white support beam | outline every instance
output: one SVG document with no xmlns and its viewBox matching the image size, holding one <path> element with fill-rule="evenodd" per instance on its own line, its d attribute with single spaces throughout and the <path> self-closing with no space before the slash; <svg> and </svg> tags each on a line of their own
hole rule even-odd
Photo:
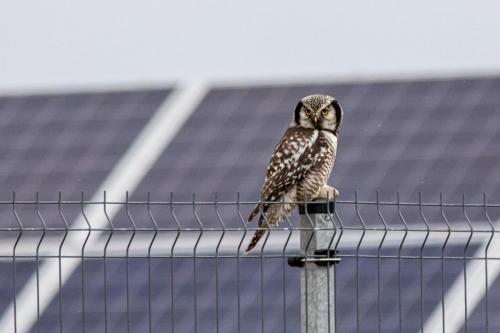
<svg viewBox="0 0 500 333">
<path fill-rule="evenodd" d="M 222 234 L 223 228 L 203 233 L 202 241 L 197 248 L 197 253 L 201 255 L 213 255 L 217 244 Z M 171 234 L 178 231 L 171 232 L 160 232 L 155 239 L 154 245 L 152 249 L 152 256 L 170 256 L 174 239 Z M 144 256 L 147 252 L 154 233 L 154 229 L 150 231 L 143 231 L 135 235 L 133 245 L 129 250 L 129 256 Z M 219 255 L 234 255 L 245 232 L 241 226 L 242 230 L 225 233 L 223 240 L 223 246 L 219 250 Z M 193 255 L 193 246 L 198 237 L 198 233 L 190 231 L 182 232 L 183 242 L 176 242 L 174 255 Z M 123 256 L 130 238 L 130 233 L 114 233 L 112 242 L 107 249 L 107 254 L 111 256 Z M 45 235 L 39 254 L 43 256 L 58 256 L 63 235 Z M 34 256 L 41 235 L 31 235 L 25 234 L 16 249 L 16 254 L 22 256 Z M 275 228 L 270 235 L 272 241 L 266 243 L 265 251 L 271 253 L 280 253 L 289 235 L 288 231 L 284 230 L 281 234 Z M 361 236 L 360 232 L 344 231 L 338 248 L 342 251 L 355 251 Z M 85 246 L 85 257 L 102 256 L 107 237 L 100 237 Z M 362 248 L 372 251 L 380 246 L 382 233 L 376 234 L 368 233 L 363 237 Z M 12 247 L 17 238 L 17 234 L 0 240 L 0 256 L 9 257 L 12 252 Z M 81 252 L 81 243 L 71 247 L 66 241 L 61 251 L 61 255 L 65 260 L 72 256 L 80 256 Z M 383 243 L 383 248 L 393 250 L 401 246 L 402 236 L 396 238 L 388 234 Z M 404 244 L 404 248 L 420 247 L 422 243 L 422 237 L 406 237 Z M 299 249 L 299 230 L 295 230 L 288 242 L 287 249 Z M 443 245 L 443 239 L 429 238 L 425 246 L 430 247 L 439 247 Z M 447 246 L 464 246 L 464 238 L 454 237 L 448 241 Z M 486 235 L 482 237 L 478 236 L 471 240 L 470 246 L 481 246 L 487 237 Z M 247 233 L 245 242 L 250 240 L 251 234 Z M 490 255 L 490 257 L 498 257 L 498 255 Z M 101 213 L 104 206 L 100 205 Z M 78 232 L 84 234 L 88 232 Z"/>
<path fill-rule="evenodd" d="M 466 282 L 464 279 L 464 272 L 463 270 L 446 293 L 444 299 L 444 313 L 445 329 L 443 332 L 443 301 L 439 302 L 429 318 L 425 321 L 423 329 L 419 332 L 432 333 L 456 333 L 460 331 L 465 323 L 465 319 L 472 314 L 477 306 L 486 294 L 486 272 L 484 260 L 468 260 L 466 266 Z M 500 274 L 500 260 L 488 260 L 488 286 L 489 288 Z M 496 258 L 500 250 L 500 242 L 494 238 L 488 249 L 488 255 L 493 253 Z M 486 239 L 475 252 L 473 257 L 485 257 L 488 242 Z M 495 226 L 500 225 L 500 221 L 496 221 Z M 464 312 L 467 304 L 467 314 Z"/>
<path fill-rule="evenodd" d="M 140 183 L 195 109 L 206 95 L 209 89 L 208 85 L 203 82 L 180 84 L 182 85 L 171 93 L 142 130 L 138 136 L 109 174 L 92 197 L 91 201 L 99 201 L 103 199 L 103 192 L 107 191 L 107 200 L 123 200 L 126 191 L 133 192 Z M 53 260 L 41 261 L 39 269 L 39 279 L 35 273 L 29 279 L 17 296 L 17 304 L 16 308 L 17 326 L 14 331 L 14 303 L 12 302 L 0 319 L 0 332 L 28 333 L 37 320 L 39 310 L 40 316 L 59 291 L 59 262 Z M 105 228 L 108 222 L 102 213 L 102 206 L 91 204 L 85 212 L 93 228 Z M 61 283 L 64 284 L 75 270 L 79 267 L 80 259 L 66 259 L 63 262 L 61 270 Z M 70 233 L 65 241 L 66 246 L 76 248 L 81 246 L 86 235 L 82 233 Z M 111 220 L 118 212 L 121 205 L 109 205 L 107 212 Z M 73 227 L 86 228 L 85 218 L 81 214 L 74 222 Z M 87 245 L 91 247 L 97 240 L 98 232 L 93 232 L 94 237 L 89 238 Z M 37 305 L 37 295 L 39 300 Z"/>
</svg>

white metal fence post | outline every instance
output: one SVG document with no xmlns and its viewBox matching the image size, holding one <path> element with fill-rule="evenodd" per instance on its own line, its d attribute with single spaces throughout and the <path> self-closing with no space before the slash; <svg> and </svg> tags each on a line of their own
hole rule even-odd
<svg viewBox="0 0 500 333">
<path fill-rule="evenodd" d="M 299 207 L 301 232 L 300 237 L 301 251 L 304 256 L 302 260 L 304 264 L 301 273 L 301 311 L 302 333 L 330 333 L 335 332 L 334 271 L 334 264 L 339 259 L 335 258 L 335 251 L 328 249 L 333 243 L 332 239 L 335 233 L 333 219 L 334 202 L 312 202 Z"/>
</svg>

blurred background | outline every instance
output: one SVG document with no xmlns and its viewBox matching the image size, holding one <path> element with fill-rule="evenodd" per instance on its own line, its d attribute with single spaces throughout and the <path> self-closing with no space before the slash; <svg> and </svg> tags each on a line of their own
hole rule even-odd
<svg viewBox="0 0 500 333">
<path fill-rule="evenodd" d="M 500 66 L 500 45 L 497 41 L 500 5 L 493 1 L 442 1 L 425 6 L 419 3 L 407 4 L 386 0 L 375 3 L 318 1 L 313 5 L 284 1 L 237 4 L 228 1 L 182 2 L 149 1 L 139 4 L 133 1 L 88 3 L 56 1 L 26 5 L 13 1 L 3 2 L 0 14 L 0 115 L 2 159 L 0 163 L 1 198 L 10 198 L 13 189 L 23 198 L 29 198 L 37 190 L 48 196 L 59 190 L 72 197 L 83 190 L 91 197 L 161 105 L 176 91 L 189 90 L 192 84 L 199 86 L 190 106 L 184 109 L 185 119 L 169 127 L 172 137 L 164 143 L 152 166 L 143 172 L 135 196 L 149 191 L 160 196 L 173 191 L 179 194 L 222 192 L 232 194 L 239 191 L 247 199 L 256 197 L 273 147 L 288 124 L 291 111 L 299 98 L 312 93 L 330 93 L 342 103 L 345 113 L 337 165 L 332 180 L 349 197 L 355 189 L 372 196 L 376 188 L 389 197 L 399 190 L 403 196 L 411 196 L 420 191 L 431 196 L 442 190 L 450 195 L 481 197 L 483 191 L 498 197 L 498 190 L 493 181 L 498 175 L 499 127 L 498 94 Z"/>
<path fill-rule="evenodd" d="M 177 200 L 206 200 L 236 200 L 238 192 L 242 201 L 257 201 L 268 161 L 274 147 L 291 120 L 291 113 L 299 99 L 312 93 L 329 94 L 339 99 L 344 111 L 336 165 L 329 182 L 340 190 L 340 200 L 354 200 L 355 190 L 363 200 L 374 200 L 378 190 L 381 200 L 395 201 L 398 192 L 402 200 L 417 201 L 420 194 L 425 202 L 439 202 L 441 192 L 446 202 L 482 202 L 485 192 L 488 201 L 500 203 L 500 3 L 493 1 L 451 1 L 402 3 L 394 0 L 365 1 L 271 1 L 234 2 L 228 1 L 133 1 L 69 2 L 60 0 L 47 2 L 3 1 L 0 8 L 0 201 L 11 201 L 14 190 L 17 200 L 38 200 L 57 200 L 59 190 L 63 199 L 73 200 L 102 198 L 105 189 L 109 198 L 123 201 L 127 190 L 131 200 L 146 200 L 148 191 L 153 200 L 169 201 L 171 191 Z M 12 302 L 12 275 L 7 273 L 0 282 L 0 313 Z M 67 330 L 80 328 L 79 302 L 69 297 Z M 213 326 L 212 294 L 200 294 L 201 319 Z M 260 308 L 251 301 L 252 289 L 248 287 L 244 312 L 247 323 L 260 319 Z M 102 293 L 101 279 L 92 280 L 92 274 L 100 270 L 89 263 L 88 282 L 95 292 L 88 296 L 97 303 Z M 42 320 L 42 330 L 52 331 L 58 305 L 52 302 Z M 103 321 L 101 308 L 89 309 L 90 332 L 101 330 Z M 124 292 L 117 284 L 114 324 L 123 328 L 125 317 L 119 316 Z M 16 226 L 9 205 L 0 211 L 0 227 Z M 34 271 L 33 262 L 18 264 L 21 291 L 23 283 Z M 25 225 L 40 225 L 40 218 L 28 210 L 20 216 Z M 137 263 L 134 289 L 141 294 L 144 267 Z M 145 328 L 144 309 L 137 305 L 135 330 Z M 290 314 L 299 312 L 298 294 L 288 295 Z M 375 295 L 368 293 L 363 302 L 376 318 Z M 192 331 L 190 317 L 180 317 L 177 326 L 183 332 Z M 163 327 L 162 300 L 157 298 L 156 329 Z M 53 209 L 44 214 L 48 225 L 61 223 Z M 221 323 L 227 332 L 234 332 L 235 319 L 230 315 Z M 157 274 L 155 285 L 161 298 L 162 282 L 172 271 Z M 196 224 L 192 217 L 181 211 L 178 216 L 186 226 Z M 177 270 L 189 282 L 191 261 Z M 177 285 L 176 298 L 193 288 L 192 284 Z M 76 274 L 66 288 L 68 293 L 79 288 Z M 354 271 L 349 271 L 339 283 L 347 289 Z M 344 331 L 351 331 L 354 320 L 345 313 Z M 114 220 L 119 225 L 129 223 L 122 210 Z M 123 263 L 117 263 L 113 274 L 123 277 Z M 272 300 L 273 273 L 266 274 Z M 228 225 L 237 224 L 234 208 L 230 215 Z M 230 270 L 220 273 L 229 282 L 234 272 Z M 436 299 L 427 307 L 426 318 L 437 303 Z M 409 303 L 406 312 L 411 314 L 417 303 Z M 75 209 L 68 219 L 69 224 L 79 214 Z M 450 281 L 460 273 L 459 266 L 450 276 Z M 191 307 L 179 306 L 179 315 Z M 213 215 L 205 223 L 218 223 Z M 410 268 L 407 272 L 409 285 L 413 274 Z M 386 332 L 398 329 L 388 324 Z M 138 225 L 150 222 L 137 218 Z M 429 287 L 429 297 L 437 292 Z M 226 311 L 235 310 L 228 302 Z M 299 281 L 290 273 L 292 283 Z M 165 269 L 159 261 L 157 270 Z M 207 264 L 206 273 L 214 268 Z"/>
</svg>

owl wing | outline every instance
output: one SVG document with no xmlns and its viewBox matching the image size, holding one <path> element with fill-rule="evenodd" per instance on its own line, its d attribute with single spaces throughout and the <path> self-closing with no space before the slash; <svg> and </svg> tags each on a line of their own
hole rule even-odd
<svg viewBox="0 0 500 333">
<path fill-rule="evenodd" d="M 313 165 L 313 146 L 318 137 L 318 131 L 296 127 L 292 127 L 287 130 L 275 149 L 268 166 L 267 173 L 261 193 L 261 197 L 263 201 L 268 202 L 277 200 L 293 186 L 304 177 Z M 254 209 L 247 220 L 250 221 L 259 213 L 261 207 L 260 203 Z M 265 212 L 268 206 L 264 204 L 262 208 Z"/>
</svg>

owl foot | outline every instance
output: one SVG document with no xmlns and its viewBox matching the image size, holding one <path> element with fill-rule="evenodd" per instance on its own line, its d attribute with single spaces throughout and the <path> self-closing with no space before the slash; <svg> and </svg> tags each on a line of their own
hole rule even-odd
<svg viewBox="0 0 500 333">
<path fill-rule="evenodd" d="M 319 195 L 318 193 L 318 198 L 328 198 L 333 199 L 333 198 L 338 196 L 339 195 L 339 191 L 336 189 L 327 185 L 324 185 L 320 190 Z"/>
</svg>

